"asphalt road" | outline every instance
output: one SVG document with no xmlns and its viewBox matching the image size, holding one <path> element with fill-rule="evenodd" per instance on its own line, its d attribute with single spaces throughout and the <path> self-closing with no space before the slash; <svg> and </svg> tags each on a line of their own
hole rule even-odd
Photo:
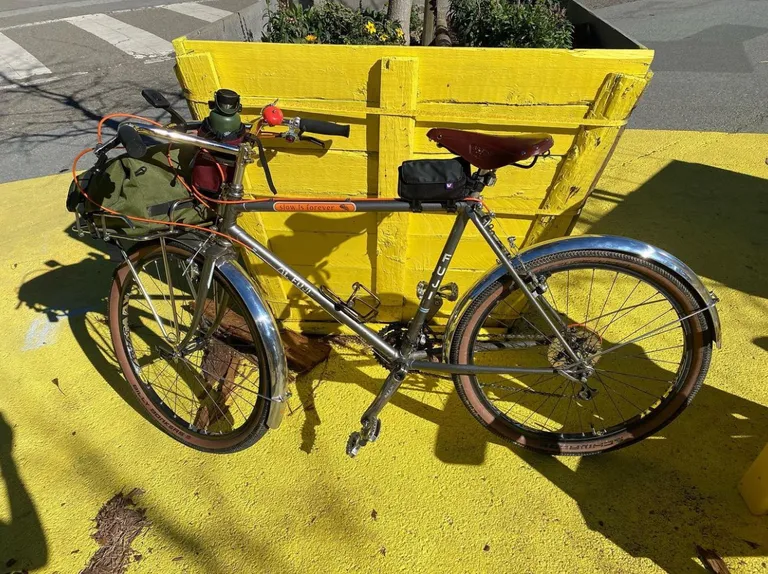
<svg viewBox="0 0 768 574">
<path fill-rule="evenodd" d="M 96 122 L 101 115 L 116 111 L 148 112 L 139 92 L 144 87 L 156 87 L 180 101 L 171 55 L 165 52 L 169 40 L 203 26 L 218 14 L 235 11 L 249 5 L 252 0 L 213 0 L 199 5 L 215 8 L 213 16 L 197 9 L 161 7 L 157 0 L 5 0 L 0 11 L 0 182 L 66 171 L 75 152 L 92 142 Z M 768 2 L 749 0 L 587 0 L 601 16 L 656 51 L 655 78 L 634 114 L 630 127 L 660 129 L 706 130 L 733 132 L 768 132 L 768 110 L 764 111 L 763 96 L 768 90 Z M 7 73 L 10 53 L 21 73 Z M 100 37 L 93 31 L 102 30 L 105 23 L 112 27 Z M 127 45 L 114 40 L 122 34 L 130 39 Z"/>
</svg>

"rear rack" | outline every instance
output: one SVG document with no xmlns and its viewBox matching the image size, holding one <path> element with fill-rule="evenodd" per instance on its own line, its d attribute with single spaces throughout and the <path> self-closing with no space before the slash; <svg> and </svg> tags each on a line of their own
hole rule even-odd
<svg viewBox="0 0 768 574">
<path fill-rule="evenodd" d="M 128 216 L 112 214 L 99 210 L 86 213 L 75 212 L 75 222 L 71 229 L 81 237 L 88 233 L 94 238 L 105 241 L 120 240 L 139 242 L 144 241 L 151 241 L 159 238 L 179 235 L 185 232 L 184 228 L 170 226 L 166 229 L 160 229 L 141 236 L 131 235 L 120 232 L 123 228 L 135 229 L 136 225 Z M 194 204 L 195 200 L 191 198 L 176 200 L 170 207 L 168 211 L 169 222 L 175 222 L 175 211 L 184 204 Z M 214 222 L 208 221 L 196 225 L 200 227 L 210 227 Z M 109 221 L 121 223 L 114 227 L 108 226 Z M 157 221 L 161 224 L 167 222 Z"/>
</svg>

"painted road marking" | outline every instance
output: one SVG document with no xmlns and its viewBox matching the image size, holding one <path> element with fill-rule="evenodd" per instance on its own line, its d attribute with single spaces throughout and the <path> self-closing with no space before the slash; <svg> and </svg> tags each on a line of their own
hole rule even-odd
<svg viewBox="0 0 768 574">
<path fill-rule="evenodd" d="M 52 73 L 45 66 L 30 53 L 2 33 L 0 33 L 0 79 L 5 79 L 16 81 L 32 76 Z"/>
<path fill-rule="evenodd" d="M 205 21 L 209 22 L 213 22 L 223 18 L 231 14 L 231 12 L 196 2 L 184 2 L 173 4 L 160 6 L 163 8 Z"/>
<path fill-rule="evenodd" d="M 138 59 L 163 57 L 173 53 L 173 47 L 171 43 L 151 33 L 111 17 L 104 14 L 89 14 L 65 19 L 70 23 L 106 41 L 122 51 Z"/>
<path fill-rule="evenodd" d="M 114 3 L 116 0 L 77 0 L 75 1 L 57 3 L 41 6 L 36 6 L 19 9 L 3 11 L 0 12 L 0 18 L 8 18 L 16 16 L 62 9 L 65 8 L 72 8 L 85 7 L 97 5 Z"/>
</svg>

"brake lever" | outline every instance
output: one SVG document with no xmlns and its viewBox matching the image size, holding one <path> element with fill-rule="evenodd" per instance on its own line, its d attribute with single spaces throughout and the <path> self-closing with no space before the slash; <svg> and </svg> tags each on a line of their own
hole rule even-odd
<svg viewBox="0 0 768 574">
<path fill-rule="evenodd" d="M 318 146 L 324 149 L 326 144 L 322 141 L 318 139 L 311 136 L 307 136 L 300 133 L 299 138 L 302 141 L 306 141 L 313 144 Z"/>
</svg>

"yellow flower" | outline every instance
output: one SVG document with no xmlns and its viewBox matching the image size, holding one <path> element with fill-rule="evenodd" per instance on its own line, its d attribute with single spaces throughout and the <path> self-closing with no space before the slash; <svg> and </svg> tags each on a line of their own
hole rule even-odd
<svg viewBox="0 0 768 574">
<path fill-rule="evenodd" d="M 385 42 L 387 41 L 389 37 L 385 34 L 381 34 L 379 37 L 380 41 Z"/>
<path fill-rule="evenodd" d="M 404 37 L 404 33 L 402 29 L 400 28 L 398 28 L 396 32 L 396 35 L 398 39 L 403 39 Z"/>
<path fill-rule="evenodd" d="M 317 36 L 313 34 L 308 34 L 305 38 L 306 41 L 312 43 L 316 41 L 317 40 Z"/>
<path fill-rule="evenodd" d="M 376 28 L 372 21 L 368 21 L 365 27 L 365 28 L 369 34 L 375 34 L 376 32 Z"/>
</svg>

